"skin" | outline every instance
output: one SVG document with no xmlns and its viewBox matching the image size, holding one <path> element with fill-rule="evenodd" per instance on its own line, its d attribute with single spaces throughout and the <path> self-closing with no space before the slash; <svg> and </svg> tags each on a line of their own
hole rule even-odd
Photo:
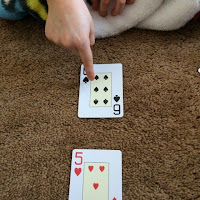
<svg viewBox="0 0 200 200">
<path fill-rule="evenodd" d="M 82 0 L 47 0 L 48 6 L 48 16 L 46 21 L 45 32 L 46 37 L 55 44 L 70 50 L 75 54 L 80 56 L 89 80 L 94 80 L 93 57 L 91 46 L 95 44 L 94 26 L 92 18 L 84 1 Z M 107 11 L 110 4 L 111 0 L 93 0 L 92 4 L 94 10 L 99 10 L 100 15 L 104 17 L 107 15 Z M 132 4 L 135 0 L 117 0 L 115 7 L 112 12 L 112 15 L 115 16 L 121 13 L 125 4 Z"/>
<path fill-rule="evenodd" d="M 99 11 L 99 13 L 102 17 L 106 17 L 108 13 L 108 9 L 112 0 L 92 0 L 92 5 L 94 10 Z M 115 16 L 119 15 L 122 11 L 124 7 L 126 4 L 129 5 L 133 4 L 135 0 L 116 0 L 116 3 L 114 8 L 113 9 L 111 14 L 114 16 Z"/>
</svg>

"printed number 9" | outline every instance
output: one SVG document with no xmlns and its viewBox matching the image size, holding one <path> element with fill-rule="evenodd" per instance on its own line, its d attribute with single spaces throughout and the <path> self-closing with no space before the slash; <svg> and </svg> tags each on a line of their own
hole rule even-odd
<svg viewBox="0 0 200 200">
<path fill-rule="evenodd" d="M 76 165 L 81 165 L 83 161 L 83 160 L 82 156 L 77 155 L 80 154 L 84 154 L 81 152 L 76 152 L 75 157 L 75 158 L 79 158 L 80 159 L 80 163 L 75 162 Z"/>
<path fill-rule="evenodd" d="M 119 104 L 115 104 L 113 107 L 113 108 L 115 112 L 114 113 L 115 115 L 119 115 L 120 113 L 120 105 Z"/>
</svg>

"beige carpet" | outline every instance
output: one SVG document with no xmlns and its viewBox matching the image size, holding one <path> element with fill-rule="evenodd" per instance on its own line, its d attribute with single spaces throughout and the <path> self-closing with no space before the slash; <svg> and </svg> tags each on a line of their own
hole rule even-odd
<svg viewBox="0 0 200 200">
<path fill-rule="evenodd" d="M 48 200 L 63 200 L 68 198 L 71 157 L 72 150 L 76 148 L 99 149 L 120 149 L 123 154 L 123 200 L 142 199 L 180 199 L 194 200 L 200 199 L 200 75 L 197 71 L 200 66 L 200 23 L 191 23 L 182 29 L 174 32 L 158 32 L 132 29 L 116 37 L 97 40 L 94 49 L 94 63 L 122 63 L 124 68 L 124 94 L 125 116 L 120 119 L 78 119 L 77 114 L 77 107 L 78 101 L 80 60 L 67 51 L 55 46 L 45 38 L 43 24 L 33 19 L 27 19 L 22 21 L 14 22 L 0 21 L 0 132 L 0 200 L 31 200 L 35 199 Z"/>
</svg>

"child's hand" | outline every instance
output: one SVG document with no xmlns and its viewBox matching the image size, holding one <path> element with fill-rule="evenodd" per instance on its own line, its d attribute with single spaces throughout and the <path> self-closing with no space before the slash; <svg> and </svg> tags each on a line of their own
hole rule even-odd
<svg viewBox="0 0 200 200">
<path fill-rule="evenodd" d="M 100 15 L 103 17 L 107 16 L 108 8 L 110 4 L 110 2 L 113 0 L 92 0 L 92 5 L 94 10 L 99 10 Z M 126 3 L 127 4 L 133 4 L 135 0 L 117 0 L 116 3 L 115 8 L 113 9 L 111 14 L 114 16 L 119 15 L 122 11 Z"/>
<path fill-rule="evenodd" d="M 56 44 L 63 47 L 70 49 L 74 53 L 80 55 L 86 71 L 87 75 L 90 80 L 94 80 L 93 59 L 92 51 L 90 46 L 95 44 L 94 27 L 93 22 L 90 14 L 83 0 L 47 0 L 48 4 L 48 15 L 46 23 L 45 32 L 47 38 Z"/>
</svg>

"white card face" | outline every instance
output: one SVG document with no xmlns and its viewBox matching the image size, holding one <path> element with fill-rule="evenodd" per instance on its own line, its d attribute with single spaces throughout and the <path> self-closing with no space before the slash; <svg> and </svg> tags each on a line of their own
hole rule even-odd
<svg viewBox="0 0 200 200">
<path fill-rule="evenodd" d="M 69 200 L 112 200 L 122 200 L 122 156 L 121 151 L 117 150 L 101 150 L 75 149 L 72 154 L 72 158 L 71 171 L 70 181 Z"/>
<path fill-rule="evenodd" d="M 95 80 L 90 83 L 90 107 L 111 107 L 112 105 L 112 86 L 111 88 L 112 82 L 112 74 L 110 73 L 96 73 L 95 78 Z"/>
<path fill-rule="evenodd" d="M 112 118 L 123 117 L 124 110 L 123 105 L 123 79 L 122 64 L 100 64 L 98 65 L 94 65 L 95 79 L 93 82 L 89 81 L 84 70 L 84 65 L 81 66 L 80 81 L 79 101 L 78 112 L 78 116 L 81 118 Z"/>
<path fill-rule="evenodd" d="M 84 163 L 84 168 L 83 187 L 83 200 L 100 200 L 104 199 L 105 200 L 109 200 L 109 163 Z"/>
</svg>

